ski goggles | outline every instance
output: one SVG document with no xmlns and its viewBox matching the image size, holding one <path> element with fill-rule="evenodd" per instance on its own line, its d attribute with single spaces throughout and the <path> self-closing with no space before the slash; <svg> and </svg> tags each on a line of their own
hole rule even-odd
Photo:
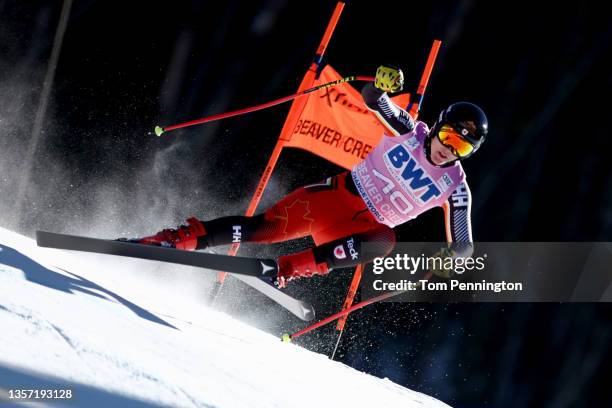
<svg viewBox="0 0 612 408">
<path fill-rule="evenodd" d="M 474 146 L 468 141 L 458 132 L 455 129 L 448 125 L 443 125 L 438 132 L 437 135 L 438 140 L 445 146 L 450 149 L 453 154 L 458 157 L 463 158 L 469 156 L 474 150 Z"/>
</svg>

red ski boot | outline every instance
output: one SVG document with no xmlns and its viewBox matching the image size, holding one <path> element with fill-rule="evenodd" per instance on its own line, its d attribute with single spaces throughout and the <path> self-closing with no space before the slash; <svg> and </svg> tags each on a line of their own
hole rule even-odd
<svg viewBox="0 0 612 408">
<path fill-rule="evenodd" d="M 165 229 L 154 235 L 131 240 L 129 241 L 143 244 L 170 247 L 183 250 L 192 251 L 198 247 L 198 238 L 206 235 L 206 231 L 202 222 L 193 217 L 186 220 L 188 225 L 182 225 L 174 229 Z"/>
<path fill-rule="evenodd" d="M 330 270 L 326 262 L 317 263 L 312 250 L 310 249 L 305 251 L 290 255 L 282 256 L 278 259 L 279 272 L 278 273 L 274 285 L 280 288 L 286 287 L 287 283 L 294 279 L 302 277 L 311 277 L 315 275 L 326 275 Z"/>
</svg>

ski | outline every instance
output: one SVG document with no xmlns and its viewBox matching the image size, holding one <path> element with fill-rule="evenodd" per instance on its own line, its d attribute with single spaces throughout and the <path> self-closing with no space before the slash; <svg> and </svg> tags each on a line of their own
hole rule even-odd
<svg viewBox="0 0 612 408">
<path fill-rule="evenodd" d="M 245 275 L 234 275 L 234 277 L 255 289 L 269 298 L 299 318 L 304 321 L 310 321 L 314 319 L 315 313 L 313 306 L 306 302 L 294 298 L 290 296 L 273 286 L 256 277 Z"/>
<path fill-rule="evenodd" d="M 41 247 L 72 250 L 130 257 L 185 265 L 210 269 L 218 271 L 222 270 L 233 273 L 261 277 L 275 277 L 278 271 L 276 260 L 268 259 L 247 258 L 198 252 L 184 251 L 171 248 L 138 244 L 125 241 L 117 241 L 37 231 L 37 244 Z"/>
<path fill-rule="evenodd" d="M 85 237 L 41 231 L 36 231 L 37 245 L 41 247 L 70 250 L 120 256 L 172 263 L 209 269 L 217 271 L 226 271 L 253 287 L 304 321 L 311 321 L 314 317 L 314 310 L 312 305 L 291 297 L 265 282 L 261 278 L 275 277 L 278 271 L 278 266 L 275 260 L 243 257 L 186 251 L 163 247 L 138 244 L 125 241 L 118 241 Z"/>
</svg>

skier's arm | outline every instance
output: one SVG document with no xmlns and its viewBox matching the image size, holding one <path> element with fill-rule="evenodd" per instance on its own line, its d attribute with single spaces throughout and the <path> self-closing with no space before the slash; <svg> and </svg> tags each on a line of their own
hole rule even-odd
<svg viewBox="0 0 612 408">
<path fill-rule="evenodd" d="M 455 253 L 463 257 L 469 257 L 473 252 L 473 243 L 470 212 L 471 214 L 471 193 L 466 181 L 463 181 L 455 190 L 444 204 L 445 216 L 445 224 L 447 239 Z"/>
<path fill-rule="evenodd" d="M 414 120 L 409 113 L 395 104 L 390 98 L 387 92 L 395 92 L 401 90 L 403 85 L 403 75 L 399 69 L 395 71 L 402 77 L 391 84 L 388 78 L 389 70 L 393 71 L 395 69 L 382 66 L 377 71 L 376 81 L 373 83 L 367 83 L 362 90 L 362 96 L 368 109 L 372 111 L 386 128 L 388 128 L 394 135 L 398 135 L 408 133 L 414 130 L 415 125 Z"/>
<path fill-rule="evenodd" d="M 470 214 L 471 210 L 471 194 L 467 184 L 464 180 L 455 190 L 448 200 L 444 203 L 443 207 L 445 215 L 445 221 L 446 235 L 449 248 L 442 251 L 441 256 L 449 256 L 454 258 L 461 257 L 463 258 L 472 256 L 473 250 L 473 243 Z M 451 270 L 442 270 L 432 270 L 437 276 L 448 278 L 454 272 Z"/>
</svg>

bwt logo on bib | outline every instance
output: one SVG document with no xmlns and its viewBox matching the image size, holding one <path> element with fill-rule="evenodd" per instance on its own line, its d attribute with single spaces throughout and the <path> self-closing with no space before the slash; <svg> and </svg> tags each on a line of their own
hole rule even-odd
<svg viewBox="0 0 612 408">
<path fill-rule="evenodd" d="M 425 172 L 417 162 L 410 154 L 403 145 L 398 145 L 387 152 L 387 157 L 392 166 L 396 169 L 401 177 L 410 187 L 415 192 L 422 190 L 424 191 L 418 197 L 421 201 L 426 202 L 436 197 L 440 196 L 441 193 L 439 189 L 429 176 Z"/>
</svg>

